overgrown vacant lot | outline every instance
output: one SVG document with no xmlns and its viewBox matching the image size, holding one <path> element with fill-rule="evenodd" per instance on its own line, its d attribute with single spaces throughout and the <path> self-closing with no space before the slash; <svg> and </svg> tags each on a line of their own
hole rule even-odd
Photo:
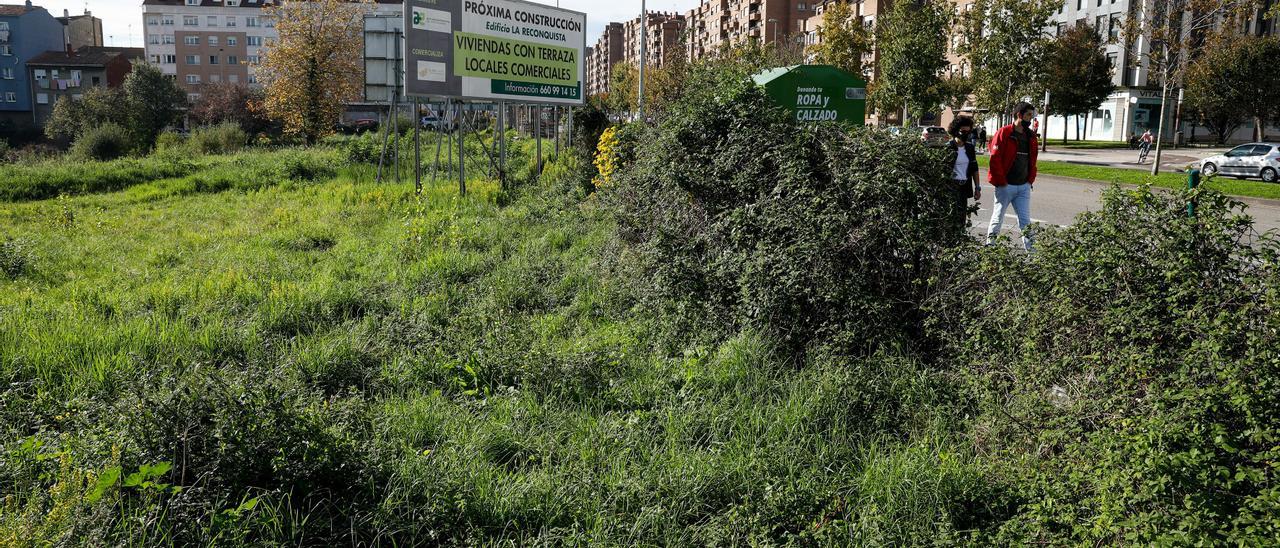
<svg viewBox="0 0 1280 548">
<path fill-rule="evenodd" d="M 524 146 L 512 157 L 523 182 L 511 193 L 477 177 L 465 199 L 443 182 L 417 198 L 409 184 L 373 184 L 367 142 L 189 160 L 192 171 L 101 187 L 29 179 L 68 197 L 10 193 L 0 212 L 0 545 L 574 545 L 1270 544 L 1280 540 L 1280 487 L 1276 480 L 1280 413 L 1280 244 L 1255 234 L 1225 198 L 1210 191 L 1174 196 L 1120 188 L 1068 229 L 1042 231 L 1036 255 L 976 246 L 946 215 L 945 173 L 920 145 L 875 132 L 834 127 L 798 128 L 749 87 L 715 82 L 694 90 L 654 127 L 625 126 L 609 139 L 611 178 L 590 183 L 594 170 L 576 153 L 554 159 L 541 179 L 530 176 Z M 102 175 L 117 163 L 67 168 Z"/>
<path fill-rule="evenodd" d="M 928 423 L 928 412 L 906 408 L 879 418 L 858 413 L 884 394 L 902 391 L 922 404 L 934 398 L 927 377 L 902 360 L 891 374 L 866 375 L 859 362 L 800 369 L 752 331 L 722 341 L 679 330 L 638 305 L 609 265 L 611 224 L 594 205 L 535 188 L 508 208 L 495 205 L 495 186 L 474 181 L 467 199 L 442 186 L 415 200 L 409 186 L 357 184 L 343 179 L 250 191 L 167 195 L 164 182 L 112 193 L 0 206 L 8 253 L 25 257 L 21 272 L 0 281 L 4 504 L 0 519 L 5 544 L 54 541 L 88 544 L 175 542 L 312 542 L 348 538 L 362 542 L 476 542 L 488 539 L 671 543 L 729 541 L 747 533 L 828 535 L 855 500 L 867 502 L 868 540 L 933 528 L 954 495 L 978 497 L 983 490 L 967 455 L 945 433 L 913 440 L 894 435 L 910 419 Z M 906 480 L 917 473 L 937 478 L 926 485 Z"/>
</svg>

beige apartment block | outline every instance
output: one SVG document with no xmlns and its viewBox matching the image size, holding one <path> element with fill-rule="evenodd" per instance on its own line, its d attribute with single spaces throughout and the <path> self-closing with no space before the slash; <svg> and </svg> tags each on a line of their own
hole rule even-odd
<svg viewBox="0 0 1280 548">
<path fill-rule="evenodd" d="M 607 92 L 612 73 L 613 66 L 624 59 L 624 24 L 615 22 L 608 24 L 587 58 L 587 96 L 596 95 Z"/>
<path fill-rule="evenodd" d="M 277 0 L 144 0 L 142 6 L 147 60 L 187 89 L 191 100 L 198 100 L 201 88 L 215 78 L 219 81 L 238 81 L 251 86 L 258 85 L 255 67 L 262 59 L 267 45 L 278 37 L 273 20 L 265 9 L 275 4 Z M 403 2 L 396 0 L 377 0 L 367 6 L 369 14 L 396 15 L 401 14 Z M 238 68 L 225 65 L 232 56 Z M 210 62 L 215 54 L 219 56 L 216 67 Z M 235 45 L 227 45 L 230 39 L 235 39 Z M 188 43 L 194 38 L 198 44 Z M 215 38 L 217 46 L 210 45 Z"/>
<path fill-rule="evenodd" d="M 639 66 L 641 57 L 640 44 L 642 39 L 648 40 L 645 53 L 647 57 L 646 66 L 661 67 L 668 60 L 670 55 L 683 55 L 683 36 L 686 25 L 685 15 L 666 12 L 649 12 L 643 32 L 641 28 L 641 18 L 639 17 L 624 23 L 624 61 Z"/>
</svg>

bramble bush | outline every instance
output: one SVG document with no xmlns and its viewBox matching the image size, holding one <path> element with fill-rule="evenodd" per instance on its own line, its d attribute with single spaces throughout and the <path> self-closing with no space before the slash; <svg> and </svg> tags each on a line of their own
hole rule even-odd
<svg viewBox="0 0 1280 548">
<path fill-rule="evenodd" d="M 1071 227 L 1043 232 L 1036 254 L 1024 256 L 1000 247 L 960 254 L 930 302 L 932 330 L 945 349 L 935 360 L 964 379 L 982 411 L 972 427 L 978 452 L 988 454 L 1005 477 L 1016 478 L 1024 505 L 1000 529 L 984 533 L 992 544 L 1183 544 L 1272 545 L 1280 540 L 1280 494 L 1275 463 L 1280 452 L 1280 243 L 1272 236 L 1257 236 L 1237 204 L 1212 191 L 1159 195 L 1147 188 L 1115 189 L 1106 192 L 1101 211 L 1082 214 Z M 1197 218 L 1188 218 L 1186 203 L 1198 201 Z"/>
<path fill-rule="evenodd" d="M 907 344 L 919 330 L 919 307 L 943 250 L 965 236 L 947 221 L 947 176 L 940 155 L 907 138 L 894 138 L 880 131 L 835 125 L 800 126 L 745 77 L 730 71 L 694 75 L 684 98 L 671 105 L 661 123 L 636 138 L 635 162 L 614 176 L 608 200 L 614 204 L 623 238 L 636 246 L 654 295 L 672 297 L 735 326 L 760 325 L 795 347 L 829 344 L 859 349 Z"/>
<path fill-rule="evenodd" d="M 237 152 L 244 148 L 249 139 L 248 134 L 235 122 L 224 122 L 217 125 L 197 128 L 191 132 L 187 142 L 194 152 L 201 154 L 228 154 Z"/>
<path fill-rule="evenodd" d="M 117 159 L 128 154 L 133 147 L 131 136 L 127 130 L 121 126 L 111 123 L 107 123 L 86 131 L 77 138 L 71 150 L 72 155 L 84 160 L 108 161 Z"/>
</svg>

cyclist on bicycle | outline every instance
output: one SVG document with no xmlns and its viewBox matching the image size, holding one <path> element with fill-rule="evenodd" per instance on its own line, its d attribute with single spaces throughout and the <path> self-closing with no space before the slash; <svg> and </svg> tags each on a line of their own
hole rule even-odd
<svg viewBox="0 0 1280 548">
<path fill-rule="evenodd" d="M 1144 133 L 1139 140 L 1140 155 L 1139 156 L 1139 163 L 1144 163 L 1149 154 L 1153 141 L 1153 136 L 1148 128 Z"/>
</svg>

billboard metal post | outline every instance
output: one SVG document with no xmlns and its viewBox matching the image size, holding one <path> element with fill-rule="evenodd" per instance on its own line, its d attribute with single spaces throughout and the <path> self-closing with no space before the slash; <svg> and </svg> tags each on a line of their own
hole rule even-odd
<svg viewBox="0 0 1280 548">
<path fill-rule="evenodd" d="M 539 105 L 534 116 L 534 132 L 536 136 L 536 173 L 540 175 L 543 169 L 542 146 L 542 123 L 543 107 Z"/>
<path fill-rule="evenodd" d="M 414 124 L 414 162 L 415 184 L 415 193 L 419 195 L 422 193 L 421 147 L 420 134 L 421 124 L 420 120 L 421 116 L 418 99 L 413 100 Z"/>
<path fill-rule="evenodd" d="M 457 113 L 458 133 L 457 137 L 458 143 L 458 159 L 459 189 L 461 196 L 466 196 L 465 152 L 465 132 L 462 127 L 463 104 L 460 100 L 457 104 Z"/>
<path fill-rule="evenodd" d="M 507 190 L 506 171 L 506 115 L 507 107 L 505 102 L 499 102 L 497 124 L 493 134 L 497 140 L 499 160 L 497 169 L 500 185 L 503 190 Z"/>
</svg>

